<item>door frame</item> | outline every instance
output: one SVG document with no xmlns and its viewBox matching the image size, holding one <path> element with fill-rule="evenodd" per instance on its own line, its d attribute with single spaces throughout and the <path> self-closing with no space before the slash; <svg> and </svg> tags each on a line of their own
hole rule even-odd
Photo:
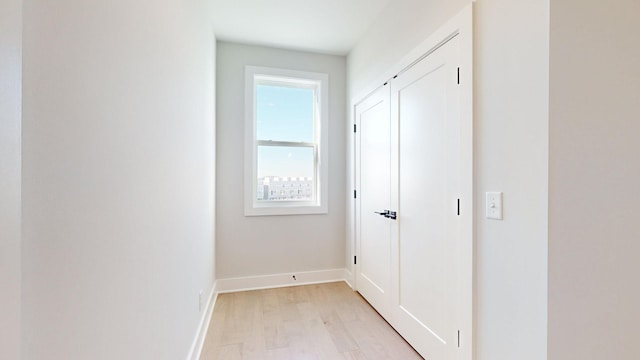
<svg viewBox="0 0 640 360">
<path fill-rule="evenodd" d="M 474 293 L 475 283 L 474 279 L 475 255 L 474 226 L 475 222 L 474 207 L 474 163 L 473 90 L 473 3 L 469 5 L 451 19 L 405 56 L 394 66 L 365 88 L 355 97 L 350 109 L 352 121 L 350 127 L 356 126 L 356 106 L 366 100 L 368 96 L 380 87 L 436 50 L 453 37 L 457 37 L 460 42 L 460 75 L 461 157 L 462 155 L 460 219 L 462 244 L 460 272 L 461 280 L 459 312 L 460 344 L 457 360 L 472 360 L 474 356 Z M 354 197 L 350 225 L 352 245 L 352 255 L 356 257 L 360 256 L 359 234 L 357 228 L 359 221 L 356 209 L 359 200 Z M 357 140 L 358 134 L 354 131 L 352 141 L 352 169 L 351 188 L 357 192 Z M 353 265 L 353 274 L 350 276 L 354 290 L 358 289 L 357 279 L 358 263 Z"/>
</svg>

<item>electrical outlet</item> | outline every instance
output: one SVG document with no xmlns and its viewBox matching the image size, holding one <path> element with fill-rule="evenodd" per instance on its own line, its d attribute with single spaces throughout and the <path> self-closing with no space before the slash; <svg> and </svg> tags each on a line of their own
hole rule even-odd
<svg viewBox="0 0 640 360">
<path fill-rule="evenodd" d="M 199 312 L 201 312 L 202 311 L 203 303 L 202 299 L 203 291 L 204 290 L 200 290 L 199 293 L 198 299 L 199 305 Z"/>
</svg>

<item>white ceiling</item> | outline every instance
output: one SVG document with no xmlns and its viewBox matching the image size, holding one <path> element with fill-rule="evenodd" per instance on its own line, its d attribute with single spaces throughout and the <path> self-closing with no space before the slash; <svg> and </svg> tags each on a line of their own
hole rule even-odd
<svg viewBox="0 0 640 360">
<path fill-rule="evenodd" d="M 391 0 L 210 0 L 212 4 L 212 16 L 214 31 L 219 40 L 317 52 L 330 54 L 345 55 L 350 51 Z"/>
</svg>

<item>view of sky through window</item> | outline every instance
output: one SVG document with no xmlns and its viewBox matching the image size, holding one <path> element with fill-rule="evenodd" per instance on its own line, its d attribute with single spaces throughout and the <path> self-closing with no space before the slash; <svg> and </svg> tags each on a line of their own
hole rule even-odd
<svg viewBox="0 0 640 360">
<path fill-rule="evenodd" d="M 311 178 L 314 174 L 314 157 L 313 148 L 309 147 L 289 147 L 267 146 L 259 146 L 257 152 L 258 158 L 258 162 L 257 174 L 258 178 L 269 177 L 300 177 Z"/>
<path fill-rule="evenodd" d="M 314 91 L 311 89 L 305 89 L 281 86 L 257 85 L 257 140 L 266 140 L 300 142 L 314 142 L 314 115 L 313 117 Z"/>
<path fill-rule="evenodd" d="M 256 130 L 257 140 L 266 140 L 286 142 L 302 142 L 311 143 L 315 142 L 314 125 L 314 89 L 309 89 L 283 86 L 263 85 L 256 85 Z M 314 177 L 314 163 L 313 148 L 309 147 L 285 146 L 258 146 L 257 173 L 258 178 L 271 176 L 284 177 Z"/>
</svg>

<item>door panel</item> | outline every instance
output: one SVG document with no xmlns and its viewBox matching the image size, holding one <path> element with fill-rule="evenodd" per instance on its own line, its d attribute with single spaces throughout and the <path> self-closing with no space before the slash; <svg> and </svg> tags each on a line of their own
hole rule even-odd
<svg viewBox="0 0 640 360">
<path fill-rule="evenodd" d="M 356 231 L 359 239 L 359 254 L 357 268 L 357 289 L 382 315 L 387 314 L 390 307 L 390 286 L 391 282 L 390 251 L 391 232 L 390 220 L 376 213 L 389 208 L 390 200 L 390 127 L 389 91 L 388 86 L 378 90 L 356 107 L 356 115 L 358 128 L 356 145 L 359 156 L 357 163 L 359 167 L 358 175 L 356 179 L 359 183 L 359 199 L 357 209 L 359 223 Z"/>
<path fill-rule="evenodd" d="M 447 274 L 446 268 L 448 262 L 444 240 L 446 235 L 445 214 L 442 210 L 446 203 L 446 170 L 444 144 L 445 129 L 443 121 L 446 114 L 446 67 L 439 67 L 415 82 L 398 91 L 399 111 L 401 115 L 399 177 L 400 194 L 398 211 L 402 216 L 401 232 L 399 240 L 399 279 L 399 305 L 406 312 L 414 317 L 441 338 L 446 331 L 446 299 L 440 294 L 446 294 Z"/>
<path fill-rule="evenodd" d="M 398 210 L 398 224 L 392 241 L 396 243 L 393 268 L 394 287 L 392 323 L 425 358 L 440 360 L 451 359 L 457 345 L 456 291 L 458 287 L 457 260 L 457 249 L 460 238 L 457 210 L 457 199 L 459 195 L 459 173 L 460 161 L 457 149 L 460 145 L 457 79 L 457 40 L 454 38 L 400 76 L 392 84 L 392 118 L 398 129 L 397 137 L 396 170 L 398 177 L 397 190 L 391 193 L 396 197 L 394 203 Z"/>
</svg>

